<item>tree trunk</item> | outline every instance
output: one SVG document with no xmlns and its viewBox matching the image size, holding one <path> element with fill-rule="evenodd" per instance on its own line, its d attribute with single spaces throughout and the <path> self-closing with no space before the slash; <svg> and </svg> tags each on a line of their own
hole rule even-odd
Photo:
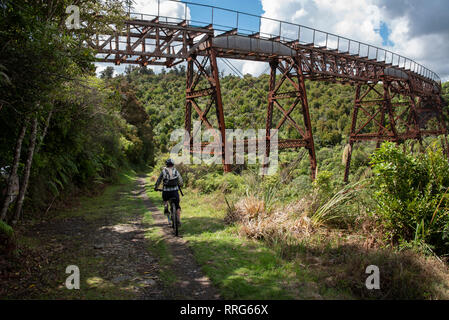
<svg viewBox="0 0 449 320">
<path fill-rule="evenodd" d="M 0 219 L 4 221 L 6 217 L 7 211 L 12 200 L 12 194 L 14 183 L 14 178 L 17 174 L 18 166 L 19 166 L 22 144 L 26 131 L 28 123 L 28 116 L 24 122 L 21 130 L 17 139 L 14 158 L 12 167 L 8 181 L 8 184 L 6 193 L 6 197 L 3 204 L 0 215 Z"/>
<path fill-rule="evenodd" d="M 45 126 L 43 131 L 42 136 L 39 142 L 36 147 L 36 149 L 34 153 L 37 154 L 39 151 L 42 145 L 46 135 L 47 134 L 50 122 L 54 110 L 54 106 L 53 105 L 51 110 L 50 110 L 46 120 Z"/>
<path fill-rule="evenodd" d="M 32 126 L 30 146 L 29 147 L 28 156 L 26 164 L 25 171 L 18 198 L 17 205 L 16 205 L 14 218 L 12 222 L 13 225 L 16 224 L 20 217 L 27 188 L 34 154 L 36 144 L 37 128 L 38 124 L 37 115 L 33 120 Z"/>
</svg>

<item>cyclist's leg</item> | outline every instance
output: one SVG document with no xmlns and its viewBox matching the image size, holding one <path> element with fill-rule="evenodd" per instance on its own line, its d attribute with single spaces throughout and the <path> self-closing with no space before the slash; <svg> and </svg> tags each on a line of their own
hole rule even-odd
<svg viewBox="0 0 449 320">
<path fill-rule="evenodd" d="M 169 215 L 168 215 L 170 219 L 169 221 L 172 225 L 172 227 L 173 227 L 175 220 L 176 222 L 174 215 L 175 206 L 172 199 L 171 201 L 170 199 L 169 204 Z"/>
<path fill-rule="evenodd" d="M 164 202 L 164 213 L 167 217 L 169 224 L 170 222 L 169 205 L 169 194 L 167 192 L 163 191 L 162 193 L 162 197 Z"/>
<path fill-rule="evenodd" d="M 164 214 L 166 215 L 168 223 L 171 223 L 171 221 L 170 206 L 169 201 L 165 201 L 164 208 Z"/>
</svg>

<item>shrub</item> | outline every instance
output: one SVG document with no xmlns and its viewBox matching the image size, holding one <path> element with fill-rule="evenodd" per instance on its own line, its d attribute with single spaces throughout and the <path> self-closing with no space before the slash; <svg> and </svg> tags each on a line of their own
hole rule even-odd
<svg viewBox="0 0 449 320">
<path fill-rule="evenodd" d="M 232 192 L 238 190 L 242 189 L 245 183 L 244 178 L 241 176 L 230 173 L 223 176 L 222 175 L 220 186 L 220 191 L 227 194 Z"/>
<path fill-rule="evenodd" d="M 228 194 L 232 192 L 243 188 L 244 184 L 244 179 L 240 176 L 231 173 L 225 174 L 214 173 L 210 173 L 199 179 L 196 181 L 196 185 L 202 193 L 208 194 L 218 190 L 223 193 Z"/>
<path fill-rule="evenodd" d="M 14 233 L 14 231 L 11 226 L 10 226 L 4 222 L 5 221 L 0 220 L 0 254 L 3 253 L 9 254 L 10 253 L 14 250 L 16 243 Z"/>
<path fill-rule="evenodd" d="M 322 171 L 320 172 L 319 172 L 313 184 L 314 187 L 317 191 L 323 198 L 329 196 L 332 192 L 333 188 L 332 181 L 333 174 L 330 172 L 326 171 Z"/>
<path fill-rule="evenodd" d="M 388 240 L 401 243 L 413 241 L 426 243 L 439 252 L 449 249 L 449 219 L 448 212 L 449 204 L 448 200 L 449 180 L 449 163 L 440 149 L 428 148 L 426 153 L 416 158 L 412 155 L 406 154 L 393 143 L 384 143 L 372 156 L 373 175 L 372 179 L 375 190 L 374 197 L 377 201 L 377 212 L 383 225 L 388 232 L 387 236 Z"/>
<path fill-rule="evenodd" d="M 1 220 L 0 221 L 0 234 L 1 234 L 9 238 L 12 237 L 14 232 L 13 231 L 12 227 L 7 224 Z"/>
<path fill-rule="evenodd" d="M 202 178 L 196 181 L 196 185 L 199 189 L 201 193 L 209 194 L 210 193 L 218 189 L 219 184 L 220 186 L 219 175 L 216 173 L 211 173 L 213 174 L 208 174 Z"/>
</svg>

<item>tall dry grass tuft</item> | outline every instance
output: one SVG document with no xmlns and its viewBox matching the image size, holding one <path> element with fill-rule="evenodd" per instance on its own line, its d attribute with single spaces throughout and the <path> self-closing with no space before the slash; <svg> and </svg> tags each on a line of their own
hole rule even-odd
<svg viewBox="0 0 449 320">
<path fill-rule="evenodd" d="M 258 198 L 253 197 L 249 197 L 244 199 L 238 203 L 238 208 L 240 208 L 239 212 L 243 214 L 244 214 L 245 218 L 247 218 L 250 220 L 258 217 L 265 212 L 265 201 L 257 199 Z"/>
<path fill-rule="evenodd" d="M 362 186 L 360 182 L 355 184 L 349 185 L 343 188 L 330 198 L 322 200 L 319 196 L 315 195 L 281 206 L 275 206 L 272 197 L 266 195 L 269 191 L 259 196 L 249 195 L 232 205 L 228 204 L 228 213 L 226 219 L 228 223 L 238 222 L 241 227 L 241 234 L 250 238 L 261 239 L 273 243 L 291 243 L 292 239 L 300 241 L 324 226 L 328 226 L 336 221 L 344 221 L 348 216 L 346 204 L 355 197 Z"/>
<path fill-rule="evenodd" d="M 307 205 L 305 200 L 301 200 L 276 210 L 266 211 L 265 201 L 254 197 L 246 197 L 235 204 L 232 218 L 228 213 L 228 221 L 232 220 L 241 224 L 241 233 L 250 238 L 259 239 L 263 239 L 268 242 L 275 243 L 293 238 L 299 238 L 312 232 L 311 219 L 307 216 L 306 209 Z"/>
</svg>

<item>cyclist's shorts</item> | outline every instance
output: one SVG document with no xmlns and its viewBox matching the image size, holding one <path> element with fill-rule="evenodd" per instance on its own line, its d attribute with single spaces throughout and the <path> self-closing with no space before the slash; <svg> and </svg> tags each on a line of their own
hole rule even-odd
<svg viewBox="0 0 449 320">
<path fill-rule="evenodd" d="M 170 199 L 174 199 L 174 204 L 175 202 L 176 209 L 181 209 L 180 204 L 180 199 L 179 195 L 178 190 L 173 190 L 175 191 L 163 191 L 162 194 L 163 201 L 169 201 Z"/>
</svg>

